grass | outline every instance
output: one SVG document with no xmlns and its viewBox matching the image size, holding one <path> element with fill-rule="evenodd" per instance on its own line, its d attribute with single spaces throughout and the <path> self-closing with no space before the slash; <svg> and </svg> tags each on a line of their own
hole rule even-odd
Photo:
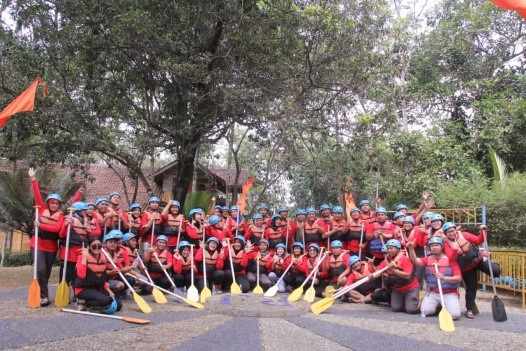
<svg viewBox="0 0 526 351">
<path fill-rule="evenodd" d="M 0 280 L 2 283 L 0 286 L 0 292 L 29 286 L 33 279 L 33 266 L 23 266 L 21 267 L 8 267 L 0 268 Z M 50 279 L 50 284 L 58 284 L 59 267 L 53 267 L 52 273 Z"/>
</svg>

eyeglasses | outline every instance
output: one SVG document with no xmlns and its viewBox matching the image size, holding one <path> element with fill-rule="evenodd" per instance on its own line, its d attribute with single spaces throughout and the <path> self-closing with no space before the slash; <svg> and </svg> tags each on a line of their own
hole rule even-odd
<svg viewBox="0 0 526 351">
<path fill-rule="evenodd" d="M 94 250 L 99 249 L 99 251 L 102 247 L 102 245 L 100 244 L 97 244 L 89 246 L 92 247 L 90 248 Z"/>
</svg>

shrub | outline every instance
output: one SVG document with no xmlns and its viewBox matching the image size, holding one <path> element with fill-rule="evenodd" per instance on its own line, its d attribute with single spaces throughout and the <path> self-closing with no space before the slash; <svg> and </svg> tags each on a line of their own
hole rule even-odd
<svg viewBox="0 0 526 351">
<path fill-rule="evenodd" d="M 16 267 L 20 266 L 31 265 L 31 261 L 30 254 L 27 252 L 11 252 L 7 251 L 6 256 L 4 262 L 4 266 L 7 267 Z"/>
</svg>

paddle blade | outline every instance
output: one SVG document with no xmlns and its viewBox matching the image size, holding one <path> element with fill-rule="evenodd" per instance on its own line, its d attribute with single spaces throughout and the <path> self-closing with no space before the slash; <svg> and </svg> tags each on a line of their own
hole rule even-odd
<svg viewBox="0 0 526 351">
<path fill-rule="evenodd" d="M 263 294 L 264 292 L 261 286 L 259 285 L 258 285 L 253 289 L 253 293 L 256 294 Z"/>
<path fill-rule="evenodd" d="M 320 314 L 326 310 L 334 304 L 335 298 L 331 297 L 328 297 L 316 302 L 312 304 L 310 308 L 312 313 L 316 314 Z"/>
<path fill-rule="evenodd" d="M 149 324 L 150 322 L 150 320 L 141 319 L 128 317 L 122 317 L 122 320 L 126 322 L 137 324 Z"/>
<path fill-rule="evenodd" d="M 198 302 L 195 302 L 190 300 L 186 298 L 180 298 L 187 304 L 199 309 L 203 309 L 206 307 Z"/>
<path fill-rule="evenodd" d="M 209 288 L 205 286 L 205 287 L 201 292 L 200 297 L 200 301 L 201 303 L 205 303 L 208 298 L 212 296 L 212 293 Z"/>
<path fill-rule="evenodd" d="M 492 301 L 492 313 L 494 321 L 499 322 L 503 322 L 507 320 L 507 316 L 504 304 L 503 303 L 498 296 L 494 296 L 493 300 Z"/>
<path fill-rule="evenodd" d="M 135 292 L 133 290 L 133 294 L 134 300 L 135 302 L 143 313 L 151 313 L 152 311 L 152 309 L 151 308 L 143 298 Z"/>
<path fill-rule="evenodd" d="M 303 288 L 301 285 L 298 289 L 297 287 L 290 295 L 289 294 L 288 301 L 293 301 L 291 302 L 297 301 L 299 300 L 303 293 Z"/>
<path fill-rule="evenodd" d="M 311 303 L 314 302 L 315 298 L 315 289 L 312 287 L 310 287 L 305 293 L 305 294 L 303 298 L 306 301 Z"/>
<path fill-rule="evenodd" d="M 337 290 L 332 285 L 328 285 L 325 289 L 325 297 L 332 297 Z"/>
<path fill-rule="evenodd" d="M 241 294 L 241 290 L 239 285 L 235 282 L 233 282 L 231 286 L 231 294 L 235 295 L 240 294 Z"/>
<path fill-rule="evenodd" d="M 273 297 L 277 294 L 278 290 L 278 286 L 276 285 L 273 286 L 267 290 L 264 294 L 265 297 Z"/>
<path fill-rule="evenodd" d="M 61 308 L 65 307 L 69 305 L 69 287 L 64 279 L 62 281 L 57 288 L 55 299 L 55 306 Z"/>
<path fill-rule="evenodd" d="M 199 293 L 196 287 L 194 286 L 190 286 L 187 292 L 187 298 L 192 301 L 197 302 L 199 301 Z"/>
<path fill-rule="evenodd" d="M 440 329 L 447 332 L 451 332 L 455 331 L 455 328 L 452 317 L 445 307 L 444 306 L 439 314 L 439 321 Z"/>
<path fill-rule="evenodd" d="M 419 300 L 423 300 L 425 296 L 426 292 L 425 290 L 420 290 L 419 295 Z"/>
<path fill-rule="evenodd" d="M 154 299 L 157 304 L 165 304 L 168 302 L 166 298 L 162 292 L 156 288 L 153 288 L 152 294 L 153 294 Z"/>
<path fill-rule="evenodd" d="M 28 290 L 28 302 L 27 300 L 28 307 L 33 308 L 37 308 L 41 307 L 40 300 L 40 287 L 38 282 L 35 278 L 30 285 L 29 289 Z"/>
</svg>

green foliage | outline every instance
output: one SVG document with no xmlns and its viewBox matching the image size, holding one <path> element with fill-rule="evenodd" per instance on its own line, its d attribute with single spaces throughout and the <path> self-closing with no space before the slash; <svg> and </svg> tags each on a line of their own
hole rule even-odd
<svg viewBox="0 0 526 351">
<path fill-rule="evenodd" d="M 15 267 L 22 266 L 31 265 L 31 258 L 29 252 L 14 252 L 6 251 L 5 255 L 6 254 L 4 262 L 4 266 L 7 267 Z"/>
<path fill-rule="evenodd" d="M 188 194 L 185 202 L 183 208 L 183 213 L 187 219 L 189 217 L 189 213 L 191 209 L 198 208 L 203 208 L 207 214 L 210 212 L 211 208 L 210 209 L 211 200 L 214 195 L 206 191 L 197 191 Z"/>
</svg>

